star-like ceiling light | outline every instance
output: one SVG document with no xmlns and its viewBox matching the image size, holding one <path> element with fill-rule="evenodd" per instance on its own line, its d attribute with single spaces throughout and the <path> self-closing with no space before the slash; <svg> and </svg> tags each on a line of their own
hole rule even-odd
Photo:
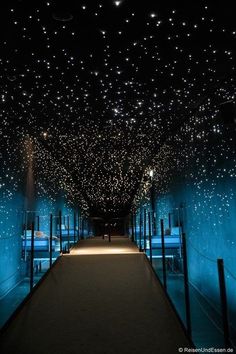
<svg viewBox="0 0 236 354">
<path fill-rule="evenodd" d="M 121 5 L 122 1 L 114 1 L 115 6 L 117 6 L 117 7 Z"/>
</svg>

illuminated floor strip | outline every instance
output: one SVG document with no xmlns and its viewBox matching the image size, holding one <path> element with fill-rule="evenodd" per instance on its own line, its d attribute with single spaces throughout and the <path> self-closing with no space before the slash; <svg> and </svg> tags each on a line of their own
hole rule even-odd
<svg viewBox="0 0 236 354">
<path fill-rule="evenodd" d="M 120 254 L 139 253 L 138 249 L 128 238 L 122 237 L 112 237 L 110 243 L 107 238 L 103 239 L 99 237 L 89 239 L 78 242 L 78 246 L 72 249 L 70 255 L 93 255 L 116 254 Z"/>
</svg>

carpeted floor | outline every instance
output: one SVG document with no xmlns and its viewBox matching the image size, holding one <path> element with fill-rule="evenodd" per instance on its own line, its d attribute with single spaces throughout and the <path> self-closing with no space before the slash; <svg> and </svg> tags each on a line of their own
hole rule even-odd
<svg viewBox="0 0 236 354">
<path fill-rule="evenodd" d="M 105 240 L 89 240 L 81 242 L 78 247 L 73 250 L 72 254 L 61 258 L 35 293 L 1 337 L 0 352 L 4 354 L 113 354 L 135 354 L 178 353 L 178 347 L 191 347 L 176 317 L 143 254 L 139 253 L 129 240 L 116 238 L 110 244 Z M 99 255 L 98 248 L 103 250 Z M 84 249 L 83 256 L 79 255 Z"/>
</svg>

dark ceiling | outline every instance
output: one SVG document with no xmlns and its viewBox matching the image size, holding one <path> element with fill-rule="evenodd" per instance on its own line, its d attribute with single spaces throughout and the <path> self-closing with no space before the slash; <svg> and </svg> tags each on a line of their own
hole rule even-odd
<svg viewBox="0 0 236 354">
<path fill-rule="evenodd" d="M 1 1 L 0 74 L 1 78 L 2 118 L 7 117 L 5 125 L 32 136 L 40 142 L 50 153 L 71 175 L 76 189 L 80 190 L 89 207 L 91 215 L 123 215 L 128 212 L 143 175 L 149 167 L 161 140 L 161 136 L 189 114 L 193 106 L 207 91 L 208 87 L 226 75 L 235 76 L 235 59 L 234 54 L 236 33 L 233 13 L 229 2 L 224 2 L 198 1 L 122 1 L 22 1 Z"/>
</svg>

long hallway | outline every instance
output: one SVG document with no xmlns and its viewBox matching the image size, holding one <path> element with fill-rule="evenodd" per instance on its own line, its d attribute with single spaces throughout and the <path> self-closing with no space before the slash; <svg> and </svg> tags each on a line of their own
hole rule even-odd
<svg viewBox="0 0 236 354">
<path fill-rule="evenodd" d="M 143 253 L 139 253 L 137 248 L 126 238 L 115 238 L 111 241 L 96 238 L 83 241 L 72 250 L 71 254 L 61 257 L 48 275 L 3 334 L 1 339 L 0 352 L 6 354 L 67 354 L 83 353 L 89 354 L 100 353 L 104 354 L 143 353 L 177 353 L 179 347 L 191 347 L 179 322 Z"/>
</svg>

